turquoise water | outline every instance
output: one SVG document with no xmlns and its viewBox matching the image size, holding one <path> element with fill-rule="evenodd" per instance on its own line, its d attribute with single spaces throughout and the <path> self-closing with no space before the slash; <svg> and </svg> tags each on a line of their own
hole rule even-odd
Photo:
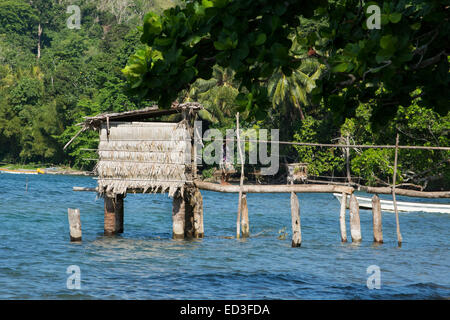
<svg viewBox="0 0 450 320">
<path fill-rule="evenodd" d="M 164 195 L 128 195 L 125 201 L 124 235 L 113 237 L 103 236 L 103 202 L 92 193 L 71 191 L 73 186 L 95 187 L 93 178 L 43 175 L 35 176 L 0 174 L 0 299 L 441 299 L 450 297 L 450 268 L 449 241 L 450 215 L 435 213 L 400 213 L 400 222 L 404 243 L 400 249 L 396 244 L 395 217 L 392 213 L 383 213 L 384 245 L 372 244 L 371 211 L 361 210 L 362 244 L 340 243 L 338 218 L 339 214 L 339 202 L 330 194 L 299 194 L 303 242 L 301 248 L 290 248 L 290 199 L 288 194 L 249 194 L 248 199 L 251 239 L 239 240 L 226 238 L 234 235 L 238 198 L 236 194 L 222 194 L 202 191 L 204 201 L 205 239 L 190 241 L 176 241 L 171 239 L 171 199 Z M 68 207 L 81 209 L 83 243 L 70 243 L 67 211 Z M 78 264 L 81 271 L 81 290 L 67 289 L 67 267 Z M 381 289 L 368 289 L 366 282 L 369 276 L 365 270 L 371 265 L 379 265 L 381 272 Z M 279 232 L 286 228 L 287 236 L 284 240 L 278 239 Z M 28 178 L 28 192 L 24 191 Z M 399 200 L 412 200 L 399 196 Z"/>
</svg>

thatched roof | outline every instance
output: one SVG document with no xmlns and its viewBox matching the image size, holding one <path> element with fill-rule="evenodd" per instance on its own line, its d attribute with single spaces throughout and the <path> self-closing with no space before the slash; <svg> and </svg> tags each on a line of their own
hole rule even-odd
<svg viewBox="0 0 450 320">
<path fill-rule="evenodd" d="M 190 136 L 186 123 L 183 121 L 179 123 L 147 122 L 111 122 L 109 131 L 104 123 L 100 131 L 99 158 L 96 168 L 98 175 L 98 189 L 100 194 L 108 194 L 112 195 L 121 194 L 138 189 L 148 192 L 168 192 L 171 197 L 178 189 L 182 188 L 189 179 L 186 169 L 190 162 L 191 149 Z"/>
<path fill-rule="evenodd" d="M 189 102 L 180 104 L 175 101 L 169 109 L 161 109 L 156 105 L 149 107 L 137 110 L 128 111 L 119 113 L 105 113 L 101 114 L 91 117 L 85 117 L 85 121 L 80 124 L 84 127 L 93 129 L 97 129 L 101 128 L 102 123 L 108 121 L 138 121 L 152 118 L 170 114 L 179 113 L 184 110 L 197 111 L 203 109 L 203 107 L 200 103 L 194 102 Z"/>
<path fill-rule="evenodd" d="M 182 103 L 174 102 L 169 109 L 161 109 L 156 105 L 141 109 L 117 113 L 105 113 L 90 117 L 86 117 L 84 122 L 77 124 L 82 127 L 70 140 L 64 147 L 64 151 L 82 132 L 91 129 L 97 130 L 101 129 L 103 123 L 111 121 L 125 121 L 129 122 L 134 121 L 140 121 L 165 115 L 168 115 L 182 112 L 183 110 L 187 110 L 190 112 L 195 112 L 204 108 L 200 103 L 194 102 L 190 102 Z"/>
</svg>

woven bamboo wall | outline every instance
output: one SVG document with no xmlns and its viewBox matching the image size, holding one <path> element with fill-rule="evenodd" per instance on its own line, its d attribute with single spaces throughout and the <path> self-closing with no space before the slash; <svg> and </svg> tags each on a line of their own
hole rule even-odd
<svg viewBox="0 0 450 320">
<path fill-rule="evenodd" d="M 100 193 L 117 194 L 123 194 L 134 189 L 143 189 L 143 192 L 168 192 L 171 197 L 178 188 L 182 188 L 188 179 L 187 170 L 190 164 L 191 146 L 189 131 L 185 123 L 137 122 L 110 122 L 109 127 L 109 136 L 107 132 L 107 123 L 103 124 L 100 131 L 99 158 L 96 169 L 98 176 L 98 185 Z"/>
</svg>

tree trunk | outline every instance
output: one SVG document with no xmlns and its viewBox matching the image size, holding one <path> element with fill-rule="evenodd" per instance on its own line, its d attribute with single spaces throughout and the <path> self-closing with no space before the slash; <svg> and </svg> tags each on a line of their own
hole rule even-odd
<svg viewBox="0 0 450 320">
<path fill-rule="evenodd" d="M 41 53 L 41 40 L 42 28 L 40 22 L 38 25 L 38 36 L 37 53 L 37 59 L 40 59 Z"/>
</svg>

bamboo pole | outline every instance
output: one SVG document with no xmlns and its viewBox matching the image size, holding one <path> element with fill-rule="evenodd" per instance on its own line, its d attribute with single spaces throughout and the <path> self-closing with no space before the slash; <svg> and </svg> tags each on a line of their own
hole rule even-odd
<svg viewBox="0 0 450 320">
<path fill-rule="evenodd" d="M 340 210 L 340 216 L 339 218 L 340 224 L 341 242 L 347 242 L 346 223 L 345 214 L 346 216 L 346 207 L 347 195 L 346 193 L 342 193 L 342 196 Z"/>
<path fill-rule="evenodd" d="M 68 217 L 70 232 L 70 241 L 72 242 L 76 242 L 81 241 L 82 237 L 81 225 L 80 210 L 78 209 L 70 209 L 69 207 L 68 212 Z"/>
<path fill-rule="evenodd" d="M 383 243 L 382 226 L 382 221 L 381 206 L 380 199 L 378 195 L 374 195 L 372 199 L 372 208 L 373 220 L 373 224 L 374 242 L 379 243 Z"/>
<path fill-rule="evenodd" d="M 292 247 L 300 247 L 302 239 L 301 238 L 301 229 L 300 212 L 299 201 L 297 196 L 295 192 L 291 192 L 291 210 L 292 232 Z"/>
<path fill-rule="evenodd" d="M 396 220 L 396 230 L 397 234 L 398 246 L 401 246 L 402 242 L 402 236 L 400 231 L 399 218 L 396 199 L 396 187 L 395 189 L 396 183 L 397 168 L 398 152 L 399 139 L 399 135 L 397 132 L 396 139 L 396 145 L 395 152 L 394 165 L 393 182 L 392 193 L 394 208 Z"/>
<path fill-rule="evenodd" d="M 64 151 L 79 135 L 83 132 L 87 130 L 87 127 L 83 126 L 75 135 L 75 136 L 72 137 L 66 144 L 63 148 Z"/>
<path fill-rule="evenodd" d="M 239 111 L 236 115 L 236 126 L 237 142 L 238 148 L 241 164 L 241 173 L 239 191 L 238 210 L 236 226 L 236 238 L 239 239 L 240 237 L 240 221 L 242 201 L 243 188 L 244 176 L 244 164 L 242 151 L 240 142 L 239 123 Z"/>
<path fill-rule="evenodd" d="M 248 207 L 247 204 L 247 195 L 244 193 L 243 192 L 242 199 L 241 207 L 242 217 L 241 222 L 242 236 L 243 238 L 247 238 L 250 236 L 249 225 Z"/>
<path fill-rule="evenodd" d="M 359 207 L 359 205 L 355 195 L 353 193 L 350 198 L 349 213 L 350 211 L 350 222 L 351 234 L 352 242 L 361 242 L 362 240 L 360 224 Z"/>
</svg>

